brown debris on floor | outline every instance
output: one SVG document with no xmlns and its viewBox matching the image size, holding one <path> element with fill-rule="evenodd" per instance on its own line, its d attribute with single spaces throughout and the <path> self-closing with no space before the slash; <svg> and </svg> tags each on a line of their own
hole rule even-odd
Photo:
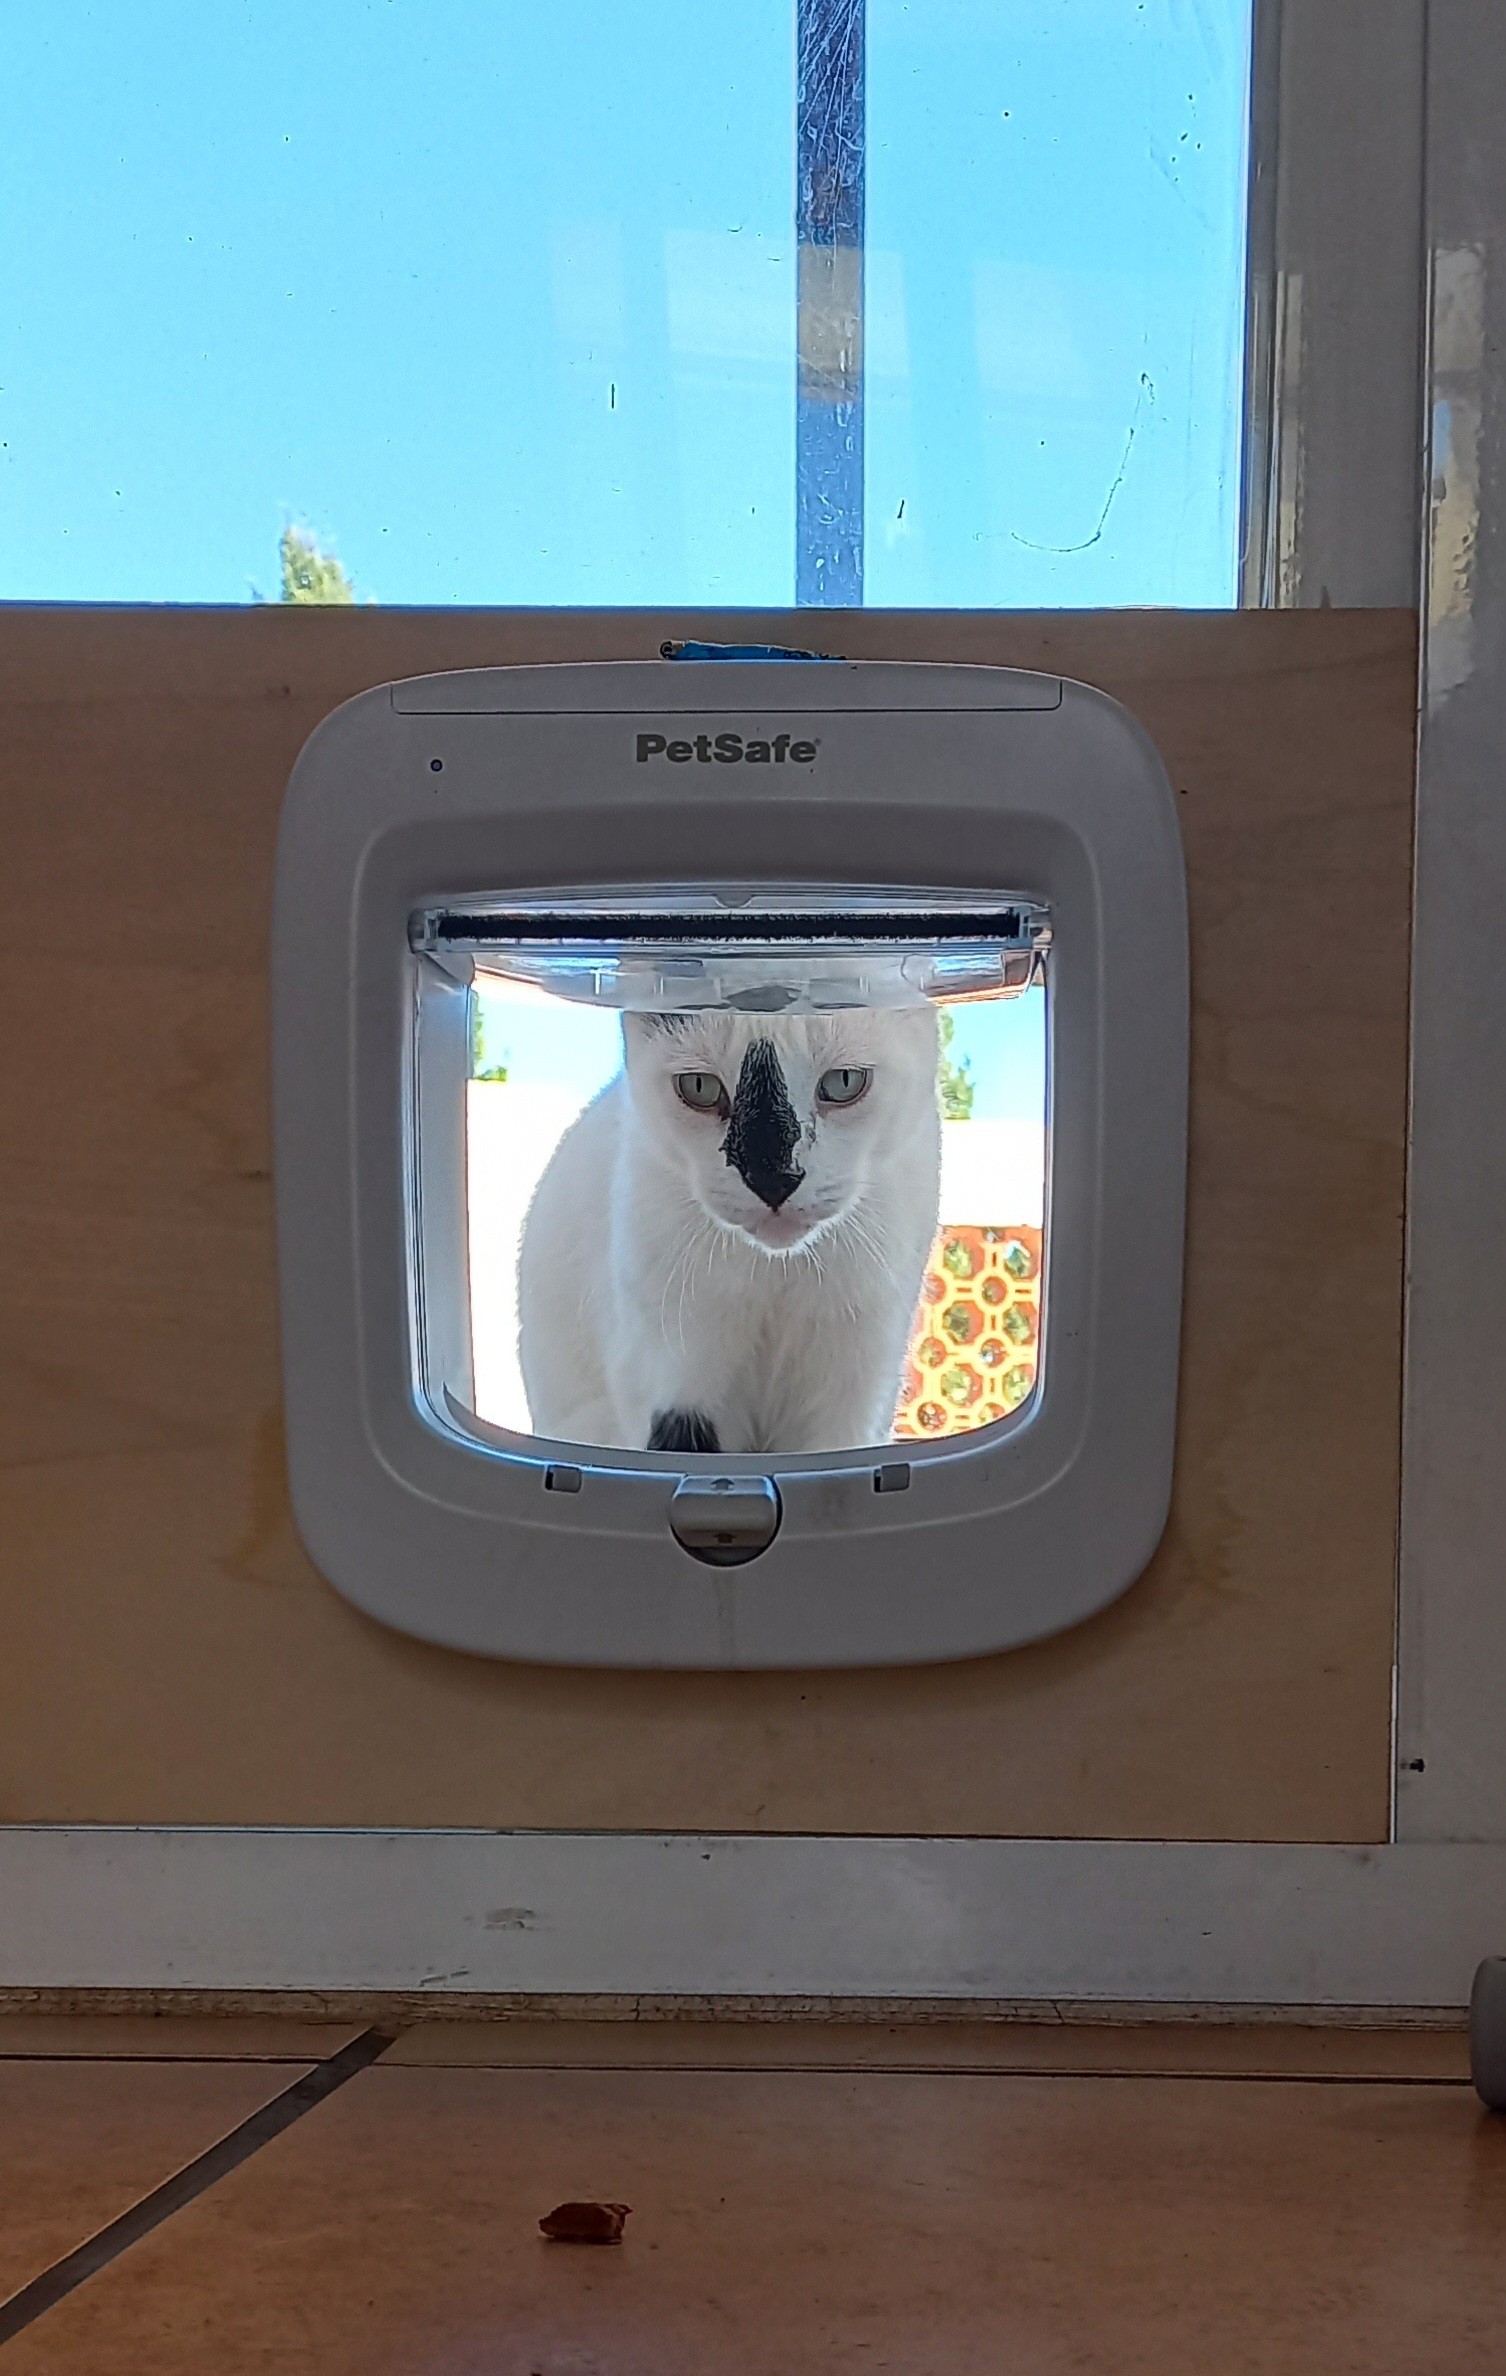
<svg viewBox="0 0 1506 2376">
<path fill-rule="evenodd" d="M 538 2222 L 542 2233 L 548 2240 L 582 2244 L 613 2245 L 621 2243 L 630 2205 L 590 2201 L 572 2201 L 561 2204 Z"/>
</svg>

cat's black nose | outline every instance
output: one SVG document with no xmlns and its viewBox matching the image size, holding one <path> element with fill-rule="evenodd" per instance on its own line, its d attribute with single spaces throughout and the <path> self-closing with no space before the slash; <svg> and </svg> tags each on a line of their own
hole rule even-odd
<svg viewBox="0 0 1506 2376">
<path fill-rule="evenodd" d="M 729 1126 L 721 1146 L 726 1162 L 770 1209 L 777 1212 L 798 1187 L 806 1174 L 792 1162 L 800 1134 L 798 1120 L 789 1102 L 783 1070 L 771 1041 L 755 1039 L 745 1053 L 732 1103 Z"/>
<path fill-rule="evenodd" d="M 752 1190 L 770 1209 L 777 1212 L 803 1181 L 805 1175 L 803 1169 L 774 1171 L 750 1168 L 741 1170 L 741 1175 Z"/>
</svg>

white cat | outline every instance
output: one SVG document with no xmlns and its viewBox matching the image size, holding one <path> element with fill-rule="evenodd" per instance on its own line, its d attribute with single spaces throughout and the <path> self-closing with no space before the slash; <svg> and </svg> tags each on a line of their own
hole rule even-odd
<svg viewBox="0 0 1506 2376">
<path fill-rule="evenodd" d="M 524 1226 L 519 1263 L 520 1359 L 534 1430 L 552 1438 L 643 1450 L 791 1452 L 867 1446 L 889 1440 L 923 1269 L 938 1223 L 940 1158 L 936 1011 L 914 1008 L 806 1018 L 724 1014 L 624 1015 L 625 1067 L 569 1128 L 540 1180 Z"/>
</svg>

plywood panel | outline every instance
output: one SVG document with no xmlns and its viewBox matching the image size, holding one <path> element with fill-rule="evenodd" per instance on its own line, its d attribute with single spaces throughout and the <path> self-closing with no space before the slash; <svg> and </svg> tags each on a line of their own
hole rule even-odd
<svg viewBox="0 0 1506 2376">
<path fill-rule="evenodd" d="M 825 617 L 828 649 L 1045 666 L 1104 685 L 1145 720 L 1181 792 L 1193 898 L 1194 1054 L 1185 1360 L 1175 1507 L 1166 1541 L 1143 1582 L 1089 1626 L 1007 1657 L 917 1672 L 766 1676 L 612 1676 L 486 1664 L 390 1635 L 346 1608 L 309 1568 L 288 1522 L 279 1421 L 267 1095 L 266 964 L 271 859 L 281 785 L 302 738 L 339 698 L 382 678 L 486 661 L 652 654 L 666 632 L 800 639 L 811 617 L 266 610 L 221 613 L 0 611 L 0 886 L 5 1027 L 0 1034 L 0 1623 L 0 1819 L 493 1825 L 1364 1839 L 1384 1836 L 1389 1789 L 1414 668 L 1413 621 L 1404 614 Z"/>
</svg>

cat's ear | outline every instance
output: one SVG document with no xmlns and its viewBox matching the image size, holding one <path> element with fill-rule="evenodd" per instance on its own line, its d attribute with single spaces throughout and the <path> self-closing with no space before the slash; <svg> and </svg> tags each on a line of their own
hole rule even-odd
<svg viewBox="0 0 1506 2376">
<path fill-rule="evenodd" d="M 685 1032 L 693 1019 L 686 1014 L 643 1011 L 624 1012 L 623 1025 L 625 1034 L 644 1042 L 660 1040 L 667 1036 Z"/>
<path fill-rule="evenodd" d="M 673 1037 L 677 1029 L 683 1030 L 687 1019 L 682 1016 L 655 1012 L 624 1011 L 621 1017 L 625 1065 L 652 1064 L 658 1060 L 657 1055 Z"/>
</svg>

